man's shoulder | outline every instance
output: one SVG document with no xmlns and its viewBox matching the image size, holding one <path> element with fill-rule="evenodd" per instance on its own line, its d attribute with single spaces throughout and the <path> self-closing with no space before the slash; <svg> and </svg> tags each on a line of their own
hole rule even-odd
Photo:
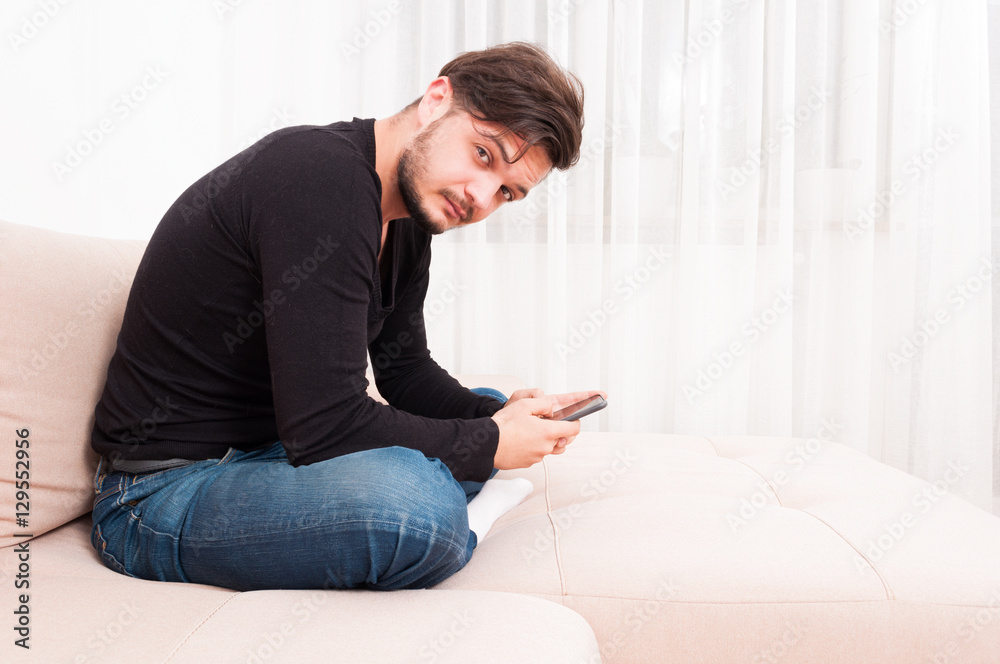
<svg viewBox="0 0 1000 664">
<path fill-rule="evenodd" d="M 245 185 L 258 194 L 269 196 L 278 190 L 319 191 L 330 191 L 330 184 L 336 185 L 333 189 L 350 191 L 352 196 L 369 195 L 380 200 L 382 186 L 375 167 L 374 135 L 372 129 L 373 119 L 350 122 L 340 122 L 329 125 L 302 125 L 280 129 L 265 137 L 236 157 L 233 170 L 243 174 Z"/>
<path fill-rule="evenodd" d="M 336 156 L 345 163 L 355 163 L 359 165 L 368 165 L 374 170 L 374 136 L 372 126 L 373 120 L 356 120 L 348 122 L 337 122 L 327 125 L 302 125 L 282 128 L 264 137 L 245 151 L 248 157 L 260 157 L 267 156 L 280 158 L 285 155 L 307 157 L 311 155 L 320 156 Z"/>
</svg>

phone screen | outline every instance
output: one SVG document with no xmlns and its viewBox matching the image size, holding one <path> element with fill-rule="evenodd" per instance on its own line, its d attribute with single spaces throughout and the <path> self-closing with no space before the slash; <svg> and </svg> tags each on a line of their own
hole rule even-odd
<svg viewBox="0 0 1000 664">
<path fill-rule="evenodd" d="M 575 421 L 587 415 L 602 409 L 607 406 L 607 402 L 601 395 L 596 395 L 576 403 L 554 412 L 550 419 L 565 421 Z"/>
</svg>

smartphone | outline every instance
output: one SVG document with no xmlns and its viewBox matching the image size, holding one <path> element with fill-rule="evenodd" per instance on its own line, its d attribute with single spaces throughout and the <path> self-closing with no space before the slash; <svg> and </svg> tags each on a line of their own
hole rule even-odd
<svg viewBox="0 0 1000 664">
<path fill-rule="evenodd" d="M 596 395 L 576 403 L 554 412 L 550 419 L 565 421 L 575 421 L 585 416 L 600 410 L 607 406 L 607 402 L 601 395 Z"/>
</svg>

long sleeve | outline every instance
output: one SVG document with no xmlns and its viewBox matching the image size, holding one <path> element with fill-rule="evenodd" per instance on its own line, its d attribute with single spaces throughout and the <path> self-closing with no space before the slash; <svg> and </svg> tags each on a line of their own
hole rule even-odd
<svg viewBox="0 0 1000 664">
<path fill-rule="evenodd" d="M 398 333 L 397 323 L 420 309 L 426 284 L 409 262 L 382 300 L 377 261 L 381 230 L 381 184 L 375 169 L 374 120 L 357 120 L 323 127 L 293 127 L 277 131 L 194 182 L 172 205 L 156 229 L 136 273 L 102 398 L 96 408 L 92 443 L 96 452 L 128 459 L 216 458 L 231 448 L 249 450 L 281 440 L 293 465 L 307 464 L 362 450 L 401 445 L 441 459 L 459 480 L 486 480 L 500 434 L 486 401 L 462 391 L 444 371 L 425 362 L 409 389 L 400 375 L 420 362 L 408 355 L 392 368 L 390 407 L 366 396 L 367 349 L 376 341 Z M 442 386 L 448 407 L 436 410 L 417 407 L 407 392 L 415 384 Z M 421 356 L 427 351 L 421 323 L 415 353 Z M 421 243 L 412 237 L 415 257 Z"/>
<path fill-rule="evenodd" d="M 428 242 L 426 250 L 413 259 L 418 262 L 414 280 L 383 325 L 381 332 L 369 348 L 374 373 L 379 391 L 391 405 L 411 413 L 436 418 L 456 418 L 471 419 L 490 416 L 503 406 L 495 399 L 475 394 L 464 387 L 434 361 L 428 348 L 423 313 L 423 306 L 429 282 L 430 247 Z"/>
<path fill-rule="evenodd" d="M 500 432 L 490 417 L 503 406 L 494 398 L 475 394 L 460 384 L 433 360 L 427 345 L 423 314 L 423 305 L 428 286 L 430 255 L 429 241 L 421 256 L 411 258 L 416 264 L 415 277 L 384 323 L 381 332 L 369 347 L 369 351 L 377 386 L 381 395 L 394 407 L 421 416 L 439 419 L 459 418 L 473 421 L 468 424 L 474 428 L 469 446 L 458 449 L 457 453 L 462 460 L 472 464 L 477 476 L 487 476 L 492 469 Z M 404 256 L 400 259 L 406 261 L 412 257 Z"/>
<path fill-rule="evenodd" d="M 292 463 L 298 466 L 361 450 L 399 445 L 417 449 L 446 463 L 458 480 L 487 478 L 500 432 L 485 408 L 481 418 L 470 420 L 465 416 L 480 414 L 467 409 L 453 411 L 454 417 L 440 419 L 428 411 L 406 412 L 404 399 L 391 398 L 389 407 L 372 400 L 361 387 L 366 367 L 372 294 L 377 288 L 377 257 L 381 225 L 379 193 L 367 162 L 359 155 L 355 164 L 345 164 L 343 158 L 335 160 L 304 137 L 274 154 L 262 153 L 245 183 L 248 192 L 258 191 L 264 183 L 255 182 L 255 174 L 284 185 L 253 209 L 250 221 L 251 237 L 260 269 L 263 293 L 283 291 L 283 304 L 265 324 L 277 430 Z M 421 374 L 434 376 L 432 382 L 454 392 L 457 384 L 441 370 L 426 369 Z M 423 301 L 413 283 L 408 303 Z M 421 331 L 419 344 L 426 354 L 426 344 Z"/>
</svg>

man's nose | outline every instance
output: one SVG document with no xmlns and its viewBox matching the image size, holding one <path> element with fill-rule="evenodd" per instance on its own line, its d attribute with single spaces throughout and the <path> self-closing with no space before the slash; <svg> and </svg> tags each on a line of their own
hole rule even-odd
<svg viewBox="0 0 1000 664">
<path fill-rule="evenodd" d="M 496 193 L 499 187 L 499 182 L 498 178 L 491 174 L 482 174 L 481 176 L 474 179 L 467 186 L 466 191 L 469 205 L 476 209 L 483 210 L 487 209 L 493 204 Z"/>
</svg>

